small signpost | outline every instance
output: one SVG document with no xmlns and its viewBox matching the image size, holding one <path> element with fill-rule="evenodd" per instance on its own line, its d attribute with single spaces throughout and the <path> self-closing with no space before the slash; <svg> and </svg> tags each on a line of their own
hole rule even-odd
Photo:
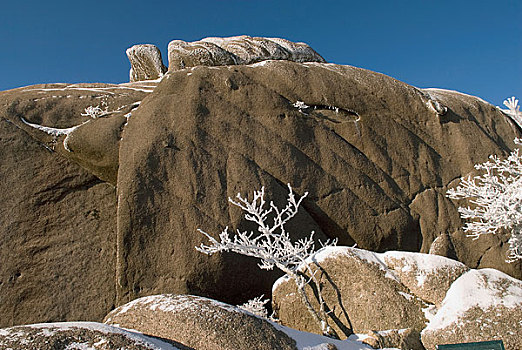
<svg viewBox="0 0 522 350">
<path fill-rule="evenodd" d="M 477 342 L 467 343 L 453 344 L 437 345 L 436 349 L 439 350 L 505 350 L 502 340 L 495 340 L 493 341 Z"/>
</svg>

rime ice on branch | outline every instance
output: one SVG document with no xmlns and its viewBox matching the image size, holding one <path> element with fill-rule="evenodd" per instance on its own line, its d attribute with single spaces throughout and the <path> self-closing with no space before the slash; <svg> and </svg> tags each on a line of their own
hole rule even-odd
<svg viewBox="0 0 522 350">
<path fill-rule="evenodd" d="M 315 320 L 320 324 L 324 335 L 338 338 L 338 336 L 328 323 L 328 314 L 321 292 L 321 288 L 308 259 L 315 253 L 315 245 L 313 239 L 313 230 L 309 236 L 294 243 L 290 240 L 290 234 L 285 230 L 284 225 L 297 214 L 299 206 L 308 193 L 297 199 L 294 194 L 290 185 L 288 184 L 289 191 L 288 202 L 285 208 L 281 209 L 270 202 L 267 210 L 264 198 L 264 187 L 259 191 L 254 191 L 253 198 L 251 202 L 237 194 L 237 202 L 229 197 L 229 202 L 241 208 L 246 212 L 245 219 L 257 223 L 259 234 L 237 231 L 235 236 L 231 239 L 227 227 L 219 234 L 219 241 L 200 229 L 197 229 L 209 239 L 210 245 L 201 244 L 196 250 L 209 255 L 220 252 L 232 251 L 240 254 L 257 258 L 261 260 L 259 267 L 263 269 L 270 270 L 276 267 L 286 273 L 295 283 L 300 294 L 302 301 Z M 304 287 L 312 282 L 316 289 L 320 308 L 316 310 L 312 305 Z M 332 246 L 336 244 L 336 240 L 322 244 L 324 246 Z M 267 223 L 273 217 L 272 224 Z"/>
<path fill-rule="evenodd" d="M 477 238 L 483 234 L 493 234 L 502 228 L 511 231 L 511 236 L 508 242 L 509 246 L 509 251 L 508 261 L 522 259 L 522 157 L 519 153 L 519 149 L 515 149 L 504 161 L 494 155 L 490 156 L 490 161 L 475 166 L 476 169 L 486 171 L 485 174 L 473 178 L 461 179 L 460 185 L 448 191 L 448 198 L 459 199 L 469 198 L 475 208 L 465 207 L 458 208 L 462 218 L 472 220 L 464 225 L 464 230 L 472 237 Z M 522 119 L 518 110 L 518 101 L 513 97 L 503 103 L 509 108 L 512 118 Z M 516 137 L 514 143 L 522 146 L 522 141 Z"/>
</svg>

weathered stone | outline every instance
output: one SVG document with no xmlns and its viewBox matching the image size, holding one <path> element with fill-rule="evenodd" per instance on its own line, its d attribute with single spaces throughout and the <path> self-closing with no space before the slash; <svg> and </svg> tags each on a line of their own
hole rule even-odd
<svg viewBox="0 0 522 350">
<path fill-rule="evenodd" d="M 423 300 L 435 305 L 439 306 L 451 285 L 456 279 L 469 270 L 465 265 L 457 261 L 443 257 L 427 254 L 390 251 L 383 254 L 382 258 L 387 266 L 392 269 L 395 275 L 399 278 L 400 282 L 404 285 L 415 295 Z"/>
<path fill-rule="evenodd" d="M 168 48 L 169 64 L 169 71 L 174 71 L 190 67 L 203 66 L 241 65 L 254 63 L 266 60 L 288 60 L 298 62 L 324 62 L 326 61 L 309 46 L 304 43 L 294 43 L 285 39 L 277 38 L 272 38 L 252 37 L 244 35 L 243 36 L 227 37 L 223 38 L 219 37 L 210 37 L 194 42 L 186 42 L 179 40 L 170 41 Z"/>
<path fill-rule="evenodd" d="M 255 261 L 229 253 L 208 257 L 194 250 L 204 239 L 197 228 L 216 234 L 225 227 L 251 229 L 241 217 L 241 211 L 228 205 L 226 198 L 265 186 L 267 196 L 281 206 L 287 195 L 286 183 L 292 184 L 297 194 L 309 192 L 298 217 L 289 223 L 288 231 L 297 239 L 314 230 L 318 239 L 339 237 L 339 243 L 376 251 L 403 250 L 428 252 L 432 242 L 443 233 L 449 233 L 458 259 L 472 268 L 484 264 L 489 249 L 501 257 L 490 263 L 517 276 L 522 276 L 521 265 L 504 263 L 506 234 L 492 235 L 481 242 L 470 239 L 461 230 L 462 224 L 455 204 L 445 196 L 446 189 L 458 178 L 472 172 L 474 164 L 484 162 L 490 154 L 505 155 L 513 146 L 512 140 L 520 132 L 498 109 L 474 97 L 452 92 L 430 90 L 430 94 L 383 75 L 354 67 L 315 63 L 302 64 L 288 61 L 265 61 L 262 65 L 214 67 L 204 67 L 170 72 L 130 118 L 120 145 L 118 183 L 118 202 L 119 302 L 126 302 L 141 296 L 167 291 L 183 294 L 198 294 L 237 304 L 261 294 L 269 295 L 271 285 L 279 273 L 259 271 Z M 442 117 L 428 104 L 434 98 L 449 109 Z"/>
<path fill-rule="evenodd" d="M 179 348 L 172 344 L 139 333 L 129 331 L 99 323 L 87 322 L 76 322 L 74 323 L 60 323 L 36 324 L 0 329 L 0 348 L 5 349 L 45 350 L 72 349 L 91 349 L 108 350 L 115 349 L 138 350 L 175 350 Z M 187 349 L 180 346 L 179 349 Z"/>
<path fill-rule="evenodd" d="M 106 145 L 112 142 L 101 138 L 112 126 L 103 125 L 104 117 L 94 120 L 82 114 L 87 106 L 106 102 L 110 111 L 143 98 L 146 92 L 133 90 L 132 84 L 124 86 L 99 84 L 53 84 L 26 87 L 0 93 L 0 212 L 0 292 L 2 299 L 0 306 L 0 327 L 47 321 L 82 320 L 100 321 L 115 304 L 116 244 L 116 192 L 114 186 L 101 181 L 102 176 L 94 169 L 90 172 L 72 162 L 74 151 L 70 152 L 63 148 L 64 135 L 54 135 L 31 126 L 28 123 L 57 130 L 70 128 L 89 120 L 99 127 L 88 135 L 82 136 L 86 143 L 99 148 L 101 152 L 110 152 Z M 101 165 L 113 167 L 114 183 L 118 162 L 117 158 Z"/>
<path fill-rule="evenodd" d="M 425 305 L 404 286 L 400 283 L 397 277 L 386 266 L 375 253 L 354 248 L 346 247 L 334 247 L 321 250 L 310 260 L 312 269 L 317 271 L 316 276 L 320 281 L 322 288 L 322 295 L 329 310 L 332 310 L 329 322 L 341 337 L 346 338 L 349 334 L 348 330 L 350 326 L 349 319 L 355 333 L 364 333 L 373 330 L 380 330 L 410 328 L 420 332 L 424 327 L 426 322 L 422 309 Z M 276 282 L 273 291 L 273 308 L 283 325 L 300 330 L 321 334 L 321 328 L 313 319 L 301 301 L 300 296 L 296 289 L 294 281 L 284 277 Z M 315 304 L 315 308 L 319 310 L 317 300 L 313 295 L 311 289 L 307 287 L 310 300 Z"/>
<path fill-rule="evenodd" d="M 237 63 L 233 55 L 229 52 L 214 44 L 209 42 L 199 41 L 189 43 L 179 40 L 172 40 L 168 46 L 169 70 L 172 71 L 183 69 L 190 67 L 203 66 L 213 66 L 232 65 Z"/>
<path fill-rule="evenodd" d="M 422 343 L 429 350 L 435 350 L 437 344 L 446 344 L 483 341 L 498 339 L 502 340 L 506 349 L 518 349 L 522 343 L 522 282 L 496 270 L 490 269 L 482 269 L 480 270 L 471 270 L 463 275 L 453 283 L 439 309 L 433 318 L 421 334 Z"/>
<path fill-rule="evenodd" d="M 370 345 L 375 349 L 391 348 L 405 350 L 425 350 L 420 340 L 420 335 L 418 331 L 411 329 L 392 329 L 394 330 L 378 331 L 372 331 L 368 332 L 368 338 L 363 339 L 363 343 Z"/>
<path fill-rule="evenodd" d="M 457 260 L 458 259 L 456 255 L 455 249 L 451 240 L 451 236 L 446 232 L 444 232 L 437 237 L 431 244 L 429 250 L 429 254 L 437 255 L 446 257 Z"/>
<path fill-rule="evenodd" d="M 178 342 L 195 349 L 202 350 L 246 350 L 257 349 L 261 350 L 284 349 L 292 350 L 296 349 L 295 341 L 281 331 L 277 330 L 268 321 L 253 315 L 233 306 L 205 298 L 187 295 L 156 295 L 138 299 L 119 307 L 107 315 L 104 323 L 111 324 L 116 324 L 124 328 L 133 329 L 146 334 Z"/>
<path fill-rule="evenodd" d="M 167 70 L 163 63 L 160 50 L 155 45 L 149 44 L 141 44 L 139 45 L 135 45 L 127 49 L 126 53 L 131 65 L 129 76 L 130 76 L 130 82 L 134 82 L 148 80 L 154 80 L 162 77 Z"/>
</svg>

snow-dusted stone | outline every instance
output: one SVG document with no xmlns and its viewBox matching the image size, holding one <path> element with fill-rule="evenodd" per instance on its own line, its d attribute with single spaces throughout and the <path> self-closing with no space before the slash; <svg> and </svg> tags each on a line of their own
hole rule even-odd
<svg viewBox="0 0 522 350">
<path fill-rule="evenodd" d="M 150 44 L 139 44 L 131 47 L 126 50 L 126 53 L 131 65 L 131 68 L 129 74 L 130 82 L 134 82 L 148 80 L 154 80 L 162 77 L 167 70 L 163 63 L 160 50 L 154 45 Z"/>
<path fill-rule="evenodd" d="M 480 270 L 471 270 L 464 274 L 453 283 L 440 307 L 425 329 L 421 332 L 421 339 L 427 350 L 434 350 L 437 344 L 445 344 L 482 341 L 498 339 L 503 340 L 506 349 L 520 349 L 522 342 L 522 282 L 494 269 L 484 269 Z"/>
<path fill-rule="evenodd" d="M 188 67 L 205 66 L 215 66 L 232 65 L 236 64 L 235 57 L 229 52 L 214 44 L 209 42 L 199 41 L 188 43 L 181 40 L 174 40 L 169 43 L 168 48 L 169 71 L 173 71 L 183 69 Z"/>
<path fill-rule="evenodd" d="M 365 344 L 371 345 L 375 349 L 389 348 L 405 350 L 412 350 L 416 349 L 423 350 L 423 346 L 420 340 L 420 336 L 419 331 L 409 328 L 407 329 L 396 329 L 381 331 L 371 331 L 367 333 L 367 337 L 362 340 Z"/>
<path fill-rule="evenodd" d="M 86 349 L 108 350 L 115 349 L 138 350 L 171 350 L 184 349 L 176 347 L 172 344 L 142 334 L 137 332 L 133 332 L 100 323 L 88 322 L 65 322 L 63 323 L 48 323 L 36 324 L 0 329 L 0 349 L 9 349 L 45 350 L 70 349 Z"/>
<path fill-rule="evenodd" d="M 315 275 L 320 278 L 323 289 L 322 294 L 326 303 L 336 321 L 330 323 L 342 338 L 348 325 L 346 315 L 348 315 L 352 323 L 355 333 L 363 333 L 373 330 L 379 330 L 411 328 L 418 332 L 425 327 L 426 321 L 422 309 L 424 305 L 422 301 L 410 293 L 393 272 L 389 270 L 377 253 L 349 247 L 329 247 L 321 249 L 311 260 L 312 267 L 319 265 L 321 270 Z M 297 293 L 294 282 L 284 276 L 273 285 L 273 307 L 278 317 L 284 325 L 301 330 L 310 332 L 321 333 L 321 329 L 311 317 Z M 308 290 L 311 299 L 316 303 L 316 298 L 312 296 L 310 288 Z"/>
<path fill-rule="evenodd" d="M 203 66 L 216 66 L 240 64 L 250 64 L 266 60 L 288 60 L 298 62 L 326 62 L 323 58 L 308 45 L 304 43 L 294 43 L 285 39 L 277 38 L 269 38 L 243 36 L 225 37 L 210 37 L 194 42 L 187 42 L 179 40 L 174 40 L 170 42 L 168 47 L 169 63 L 169 70 L 174 71 L 188 67 Z"/>
<path fill-rule="evenodd" d="M 227 350 L 278 349 L 285 350 L 296 349 L 295 341 L 282 332 L 278 330 L 268 321 L 248 313 L 236 307 L 210 299 L 196 296 L 167 294 L 145 297 L 137 299 L 114 310 L 106 316 L 105 323 L 139 331 L 154 336 L 175 341 L 192 348 L 200 350 Z"/>
<path fill-rule="evenodd" d="M 438 306 L 445 297 L 447 291 L 455 280 L 464 273 L 470 269 L 464 265 L 457 261 L 440 256 L 430 254 L 390 251 L 381 255 L 385 263 L 394 273 L 399 279 L 401 283 L 407 287 L 412 293 L 423 300 Z"/>
</svg>

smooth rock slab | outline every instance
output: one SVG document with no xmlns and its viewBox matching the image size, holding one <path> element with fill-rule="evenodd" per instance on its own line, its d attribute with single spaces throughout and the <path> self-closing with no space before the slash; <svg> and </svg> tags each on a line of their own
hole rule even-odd
<svg viewBox="0 0 522 350">
<path fill-rule="evenodd" d="M 105 323 L 136 330 L 143 333 L 175 341 L 198 350 L 253 350 L 270 350 L 274 349 L 287 350 L 296 350 L 295 341 L 282 332 L 273 327 L 268 321 L 252 315 L 233 306 L 202 297 L 186 295 L 156 295 L 138 299 L 119 307 L 107 315 Z"/>
</svg>

